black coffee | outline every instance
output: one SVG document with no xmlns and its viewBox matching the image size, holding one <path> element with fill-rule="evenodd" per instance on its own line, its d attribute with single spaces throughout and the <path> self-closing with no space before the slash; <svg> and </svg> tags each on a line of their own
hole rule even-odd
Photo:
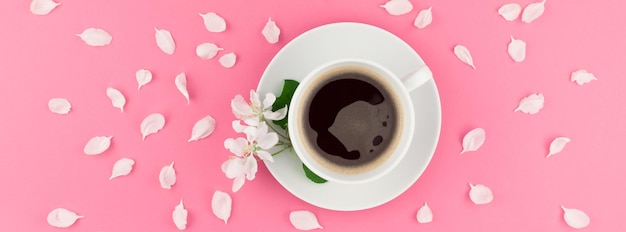
<svg viewBox="0 0 626 232">
<path fill-rule="evenodd" d="M 365 166 L 379 159 L 389 146 L 390 142 L 396 129 L 397 115 L 396 109 L 388 92 L 376 79 L 365 73 L 349 69 L 344 72 L 337 72 L 333 74 L 311 91 L 312 97 L 310 101 L 306 120 L 311 128 L 306 132 L 309 140 L 316 145 L 315 149 L 321 150 L 322 158 L 341 167 L 352 167 Z"/>
</svg>

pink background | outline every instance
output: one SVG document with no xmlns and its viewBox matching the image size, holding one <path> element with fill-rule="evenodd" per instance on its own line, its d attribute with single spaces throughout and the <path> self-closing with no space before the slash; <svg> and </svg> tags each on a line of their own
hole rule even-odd
<svg viewBox="0 0 626 232">
<path fill-rule="evenodd" d="M 2 110 L 0 124 L 0 173 L 1 193 L 0 231 L 177 231 L 170 217 L 174 207 L 182 197 L 190 215 L 187 231 L 292 231 L 288 216 L 290 211 L 305 209 L 316 214 L 325 231 L 572 231 L 564 222 L 560 205 L 583 210 L 592 218 L 587 231 L 621 231 L 626 229 L 623 214 L 626 202 L 624 133 L 626 129 L 626 111 L 624 106 L 626 79 L 621 71 L 626 65 L 624 35 L 626 18 L 623 1 L 547 1 L 545 14 L 531 24 L 504 21 L 495 11 L 507 1 L 412 1 L 416 9 L 405 15 L 391 17 L 379 6 L 386 1 L 275 0 L 271 1 L 161 0 L 58 0 L 63 4 L 45 17 L 29 13 L 29 0 L 3 2 L 0 12 L 2 36 L 0 44 L 0 95 Z M 255 181 L 247 182 L 237 194 L 230 191 L 232 181 L 224 176 L 219 167 L 229 154 L 222 141 L 236 135 L 230 127 L 230 98 L 255 88 L 266 65 L 284 45 L 298 35 L 314 27 L 340 21 L 363 22 L 384 28 L 408 42 L 432 69 L 441 95 L 443 122 L 440 142 L 430 165 L 422 176 L 408 191 L 389 203 L 372 209 L 354 212 L 340 212 L 321 209 L 301 201 L 279 185 L 261 163 Z M 226 49 L 217 56 L 233 51 L 240 60 L 233 69 L 222 68 L 216 59 L 202 60 L 195 56 L 195 46 L 203 42 L 213 42 Z M 86 216 L 68 229 L 53 228 L 46 223 L 46 214 L 56 207 L 64 207 Z M 234 200 L 231 219 L 226 225 L 211 213 L 211 195 L 217 190 L 229 192 Z M 208 113 L 217 119 L 217 129 L 209 138 L 195 142 L 187 143 L 193 124 Z M 144 117 L 156 111 L 164 114 L 168 123 L 162 131 L 142 141 L 138 126 Z M 487 131 L 487 141 L 479 151 L 459 155 L 463 134 L 477 126 Z M 90 47 L 74 35 L 90 27 L 102 28 L 113 36 L 113 42 L 107 47 Z M 546 99 L 545 108 L 534 116 L 513 111 L 520 100 L 531 93 L 543 93 Z M 81 149 L 92 136 L 114 136 L 112 147 L 100 156 L 85 156 Z M 488 185 L 493 191 L 496 199 L 489 205 L 474 205 L 468 198 L 469 183 Z M 170 30 L 177 44 L 176 54 L 169 56 L 160 51 L 154 41 L 154 27 Z M 207 33 L 198 13 L 216 12 L 226 19 L 229 28 L 223 33 Z M 511 35 L 528 43 L 527 60 L 515 64 L 505 51 Z M 160 168 L 174 161 L 179 180 L 170 191 L 161 189 L 157 179 Z M 133 158 L 138 162 L 129 176 L 108 181 L 113 163 L 123 157 Z M 279 44 L 269 45 L 260 33 L 269 16 L 282 28 Z M 52 97 L 67 97 L 73 106 L 69 115 L 52 114 L 46 107 Z M 105 93 L 107 86 L 122 90 L 128 101 L 123 113 L 112 107 Z M 433 6 L 434 23 L 419 31 L 411 25 L 418 11 Z M 584 68 L 595 74 L 598 80 L 581 87 L 569 81 L 570 72 Z M 477 71 L 458 61 L 451 49 L 458 44 L 466 45 L 472 53 Z M 546 160 L 549 144 L 556 136 L 566 136 L 572 139 L 563 152 Z M 191 101 L 189 106 L 173 84 L 174 76 L 186 72 Z M 427 201 L 435 214 L 431 224 L 417 224 L 415 217 L 417 209 Z M 138 91 L 134 73 L 143 67 L 154 73 L 154 81 Z M 531 1 L 518 1 L 523 7 Z"/>
</svg>

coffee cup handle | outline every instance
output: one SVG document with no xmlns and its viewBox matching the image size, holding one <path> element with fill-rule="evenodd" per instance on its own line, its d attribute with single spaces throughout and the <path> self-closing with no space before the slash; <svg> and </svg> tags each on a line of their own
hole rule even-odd
<svg viewBox="0 0 626 232">
<path fill-rule="evenodd" d="M 405 76 L 401 78 L 401 80 L 405 87 L 408 92 L 410 92 L 416 89 L 424 84 L 428 81 L 432 79 L 433 79 L 433 75 L 431 71 L 428 66 L 424 65 L 422 67 L 413 72 L 412 72 Z"/>
</svg>

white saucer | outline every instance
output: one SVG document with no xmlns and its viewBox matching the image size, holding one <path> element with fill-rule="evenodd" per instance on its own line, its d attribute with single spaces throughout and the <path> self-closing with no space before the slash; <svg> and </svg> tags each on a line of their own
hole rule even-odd
<svg viewBox="0 0 626 232">
<path fill-rule="evenodd" d="M 409 153 L 398 166 L 388 174 L 374 181 L 361 184 L 341 184 L 328 182 L 323 184 L 316 184 L 307 179 L 302 170 L 301 163 L 297 157 L 286 152 L 276 155 L 274 163 L 264 162 L 267 167 L 276 180 L 290 192 L 304 201 L 322 208 L 343 211 L 363 210 L 381 205 L 397 197 L 411 186 L 423 172 L 432 158 L 439 136 L 441 124 L 441 111 L 439 95 L 433 79 L 410 94 L 416 111 L 416 126 L 414 142 L 409 149 Z M 360 23 L 334 23 L 315 28 L 302 34 L 287 44 L 272 60 L 265 71 L 256 90 L 262 95 L 269 92 L 280 95 L 284 79 L 301 80 L 306 74 L 319 65 L 331 60 L 343 58 L 360 58 L 369 59 L 387 67 L 398 76 L 405 76 L 424 63 L 417 53 L 406 43 L 394 35 L 380 28 Z"/>
</svg>

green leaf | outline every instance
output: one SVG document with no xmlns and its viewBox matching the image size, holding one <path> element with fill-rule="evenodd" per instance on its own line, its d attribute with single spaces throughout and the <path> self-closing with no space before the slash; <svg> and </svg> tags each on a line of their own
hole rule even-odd
<svg viewBox="0 0 626 232">
<path fill-rule="evenodd" d="M 276 98 L 276 100 L 272 106 L 272 111 L 275 111 L 289 105 L 294 93 L 296 89 L 299 84 L 299 82 L 294 80 L 289 79 L 285 79 L 287 80 L 284 80 L 283 88 L 280 96 Z M 287 129 L 287 124 L 288 120 L 286 115 L 282 120 L 273 121 L 273 123 L 279 126 L 283 129 Z"/>
<path fill-rule="evenodd" d="M 319 184 L 325 183 L 328 181 L 320 177 L 311 171 L 306 165 L 302 164 L 303 169 L 307 178 L 313 182 Z"/>
</svg>

